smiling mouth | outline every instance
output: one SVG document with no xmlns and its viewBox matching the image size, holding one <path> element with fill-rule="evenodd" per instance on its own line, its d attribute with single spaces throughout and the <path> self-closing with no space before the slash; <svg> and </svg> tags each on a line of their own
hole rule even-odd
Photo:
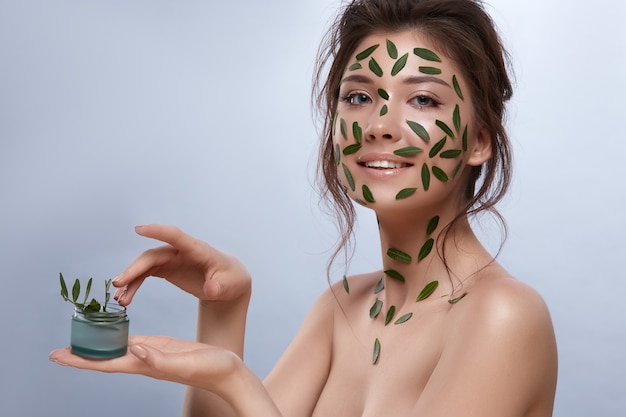
<svg viewBox="0 0 626 417">
<path fill-rule="evenodd" d="M 359 165 L 369 168 L 378 169 L 396 169 L 405 168 L 413 166 L 413 164 L 407 163 L 402 163 L 393 161 L 383 160 L 374 160 L 376 161 L 360 162 Z"/>
</svg>

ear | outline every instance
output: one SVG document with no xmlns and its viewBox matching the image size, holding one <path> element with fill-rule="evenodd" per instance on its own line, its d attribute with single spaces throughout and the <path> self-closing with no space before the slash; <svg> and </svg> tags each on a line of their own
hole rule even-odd
<svg viewBox="0 0 626 417">
<path fill-rule="evenodd" d="M 479 166 L 492 157 L 492 136 L 490 131 L 484 127 L 478 131 L 474 140 L 467 152 L 469 156 L 467 164 L 471 166 Z"/>
</svg>

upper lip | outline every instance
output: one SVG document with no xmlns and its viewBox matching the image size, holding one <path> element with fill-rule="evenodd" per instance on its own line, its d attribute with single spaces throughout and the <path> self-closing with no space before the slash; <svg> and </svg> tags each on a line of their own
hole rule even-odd
<svg viewBox="0 0 626 417">
<path fill-rule="evenodd" d="M 357 158 L 357 163 L 362 166 L 375 162 L 389 162 L 399 164 L 406 166 L 413 166 L 413 164 L 407 160 L 407 158 L 395 155 L 390 153 L 371 152 L 362 155 Z"/>
</svg>

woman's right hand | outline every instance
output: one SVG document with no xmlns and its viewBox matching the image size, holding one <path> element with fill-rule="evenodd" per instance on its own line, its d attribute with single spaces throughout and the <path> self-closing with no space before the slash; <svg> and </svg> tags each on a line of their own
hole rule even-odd
<svg viewBox="0 0 626 417">
<path fill-rule="evenodd" d="M 151 276 L 163 278 L 201 300 L 203 305 L 218 308 L 242 302 L 247 306 L 251 291 L 251 281 L 249 273 L 239 260 L 232 256 L 222 253 L 209 245 L 186 234 L 174 226 L 158 225 L 142 225 L 135 228 L 137 234 L 167 243 L 166 245 L 145 251 L 112 281 L 118 289 L 113 297 L 123 306 L 130 304 L 135 294 L 146 278 Z"/>
</svg>

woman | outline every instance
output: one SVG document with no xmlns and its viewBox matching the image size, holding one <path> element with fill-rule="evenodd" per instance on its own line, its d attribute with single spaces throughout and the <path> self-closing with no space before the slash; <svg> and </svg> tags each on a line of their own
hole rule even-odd
<svg viewBox="0 0 626 417">
<path fill-rule="evenodd" d="M 469 226 L 468 216 L 492 209 L 505 192 L 509 181 L 510 157 L 508 140 L 503 127 L 504 104 L 511 94 L 504 52 L 493 24 L 477 0 L 355 0 L 347 5 L 331 30 L 320 55 L 318 81 L 327 62 L 333 62 L 318 95 L 326 120 L 320 156 L 322 191 L 335 205 L 343 240 L 334 257 L 347 247 L 354 223 L 353 201 L 375 210 L 379 224 L 383 269 L 369 274 L 345 277 L 319 298 L 291 345 L 262 384 L 243 363 L 242 358 L 246 314 L 251 292 L 250 276 L 239 261 L 169 226 L 137 226 L 138 234 L 166 242 L 165 246 L 146 251 L 115 279 L 117 301 L 127 306 L 146 277 L 160 276 L 199 298 L 197 343 L 159 337 L 133 337 L 127 356 L 109 361 L 91 361 L 76 357 L 67 350 L 53 351 L 51 359 L 62 364 L 108 372 L 137 373 L 186 384 L 185 415 L 292 416 L 549 416 L 552 412 L 556 380 L 556 347 L 550 317 L 544 302 L 534 291 L 511 277 L 482 246 Z"/>
</svg>

